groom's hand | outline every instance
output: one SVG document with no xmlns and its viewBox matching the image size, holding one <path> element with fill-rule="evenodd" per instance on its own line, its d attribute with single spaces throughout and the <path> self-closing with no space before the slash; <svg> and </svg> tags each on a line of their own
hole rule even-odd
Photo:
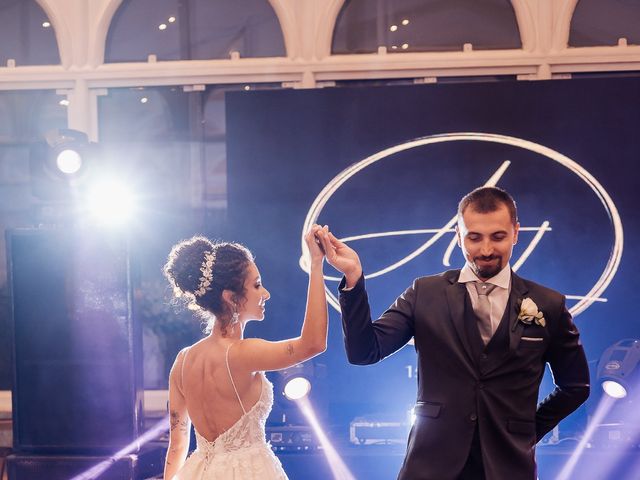
<svg viewBox="0 0 640 480">
<path fill-rule="evenodd" d="M 344 243 L 337 239 L 325 226 L 320 232 L 319 236 L 321 243 L 326 255 L 327 262 L 337 270 L 344 274 L 346 279 L 346 287 L 351 288 L 356 284 L 362 274 L 362 268 L 359 257 L 355 251 Z"/>
</svg>

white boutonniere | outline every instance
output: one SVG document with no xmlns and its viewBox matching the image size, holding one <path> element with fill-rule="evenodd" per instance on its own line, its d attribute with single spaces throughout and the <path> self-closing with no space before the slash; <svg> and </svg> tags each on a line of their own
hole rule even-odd
<svg viewBox="0 0 640 480">
<path fill-rule="evenodd" d="M 521 300 L 520 309 L 517 319 L 526 325 L 530 325 L 534 323 L 543 327 L 547 326 L 546 325 L 546 321 L 541 311 L 539 311 L 538 307 L 532 299 L 527 297 Z"/>
</svg>

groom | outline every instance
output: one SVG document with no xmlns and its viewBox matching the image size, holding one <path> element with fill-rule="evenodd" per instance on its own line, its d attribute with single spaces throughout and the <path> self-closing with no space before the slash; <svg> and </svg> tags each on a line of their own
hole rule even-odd
<svg viewBox="0 0 640 480">
<path fill-rule="evenodd" d="M 330 234 L 321 238 L 329 263 L 345 275 L 339 288 L 347 355 L 351 363 L 362 365 L 376 363 L 402 347 L 413 337 L 418 357 L 418 396 L 415 408 L 416 419 L 409 436 L 406 456 L 398 478 L 404 480 L 486 479 L 491 480 L 536 480 L 535 445 L 550 430 L 585 401 L 589 394 L 589 371 L 578 331 L 565 305 L 565 298 L 559 293 L 518 276 L 510 269 L 509 262 L 519 229 L 515 203 L 508 193 L 496 187 L 481 187 L 467 194 L 459 203 L 456 231 L 458 244 L 467 260 L 462 269 L 416 279 L 376 321 L 372 322 L 361 264 L 356 252 Z M 556 386 L 553 392 L 537 406 L 538 391 L 546 363 L 550 365 Z"/>
</svg>

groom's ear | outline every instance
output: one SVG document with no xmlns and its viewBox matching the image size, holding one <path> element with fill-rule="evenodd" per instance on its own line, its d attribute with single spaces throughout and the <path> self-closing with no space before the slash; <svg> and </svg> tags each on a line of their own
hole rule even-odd
<svg viewBox="0 0 640 480">
<path fill-rule="evenodd" d="M 462 248 L 462 241 L 459 228 L 457 224 L 455 226 L 456 238 L 458 247 Z"/>
<path fill-rule="evenodd" d="M 518 223 L 517 221 L 514 227 L 514 234 L 513 245 L 516 245 L 518 240 L 518 235 L 520 227 L 519 221 Z"/>
</svg>

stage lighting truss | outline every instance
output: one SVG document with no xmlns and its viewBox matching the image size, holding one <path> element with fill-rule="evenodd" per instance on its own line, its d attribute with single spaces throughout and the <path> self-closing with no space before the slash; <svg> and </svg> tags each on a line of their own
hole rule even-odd
<svg viewBox="0 0 640 480">
<path fill-rule="evenodd" d="M 634 339 L 624 339 L 606 349 L 599 360 L 597 371 L 597 381 L 602 387 L 606 394 L 614 398 L 619 399 L 627 397 L 633 390 L 637 390 L 637 384 L 640 379 L 640 369 L 637 367 L 640 362 L 640 340 Z"/>
</svg>

